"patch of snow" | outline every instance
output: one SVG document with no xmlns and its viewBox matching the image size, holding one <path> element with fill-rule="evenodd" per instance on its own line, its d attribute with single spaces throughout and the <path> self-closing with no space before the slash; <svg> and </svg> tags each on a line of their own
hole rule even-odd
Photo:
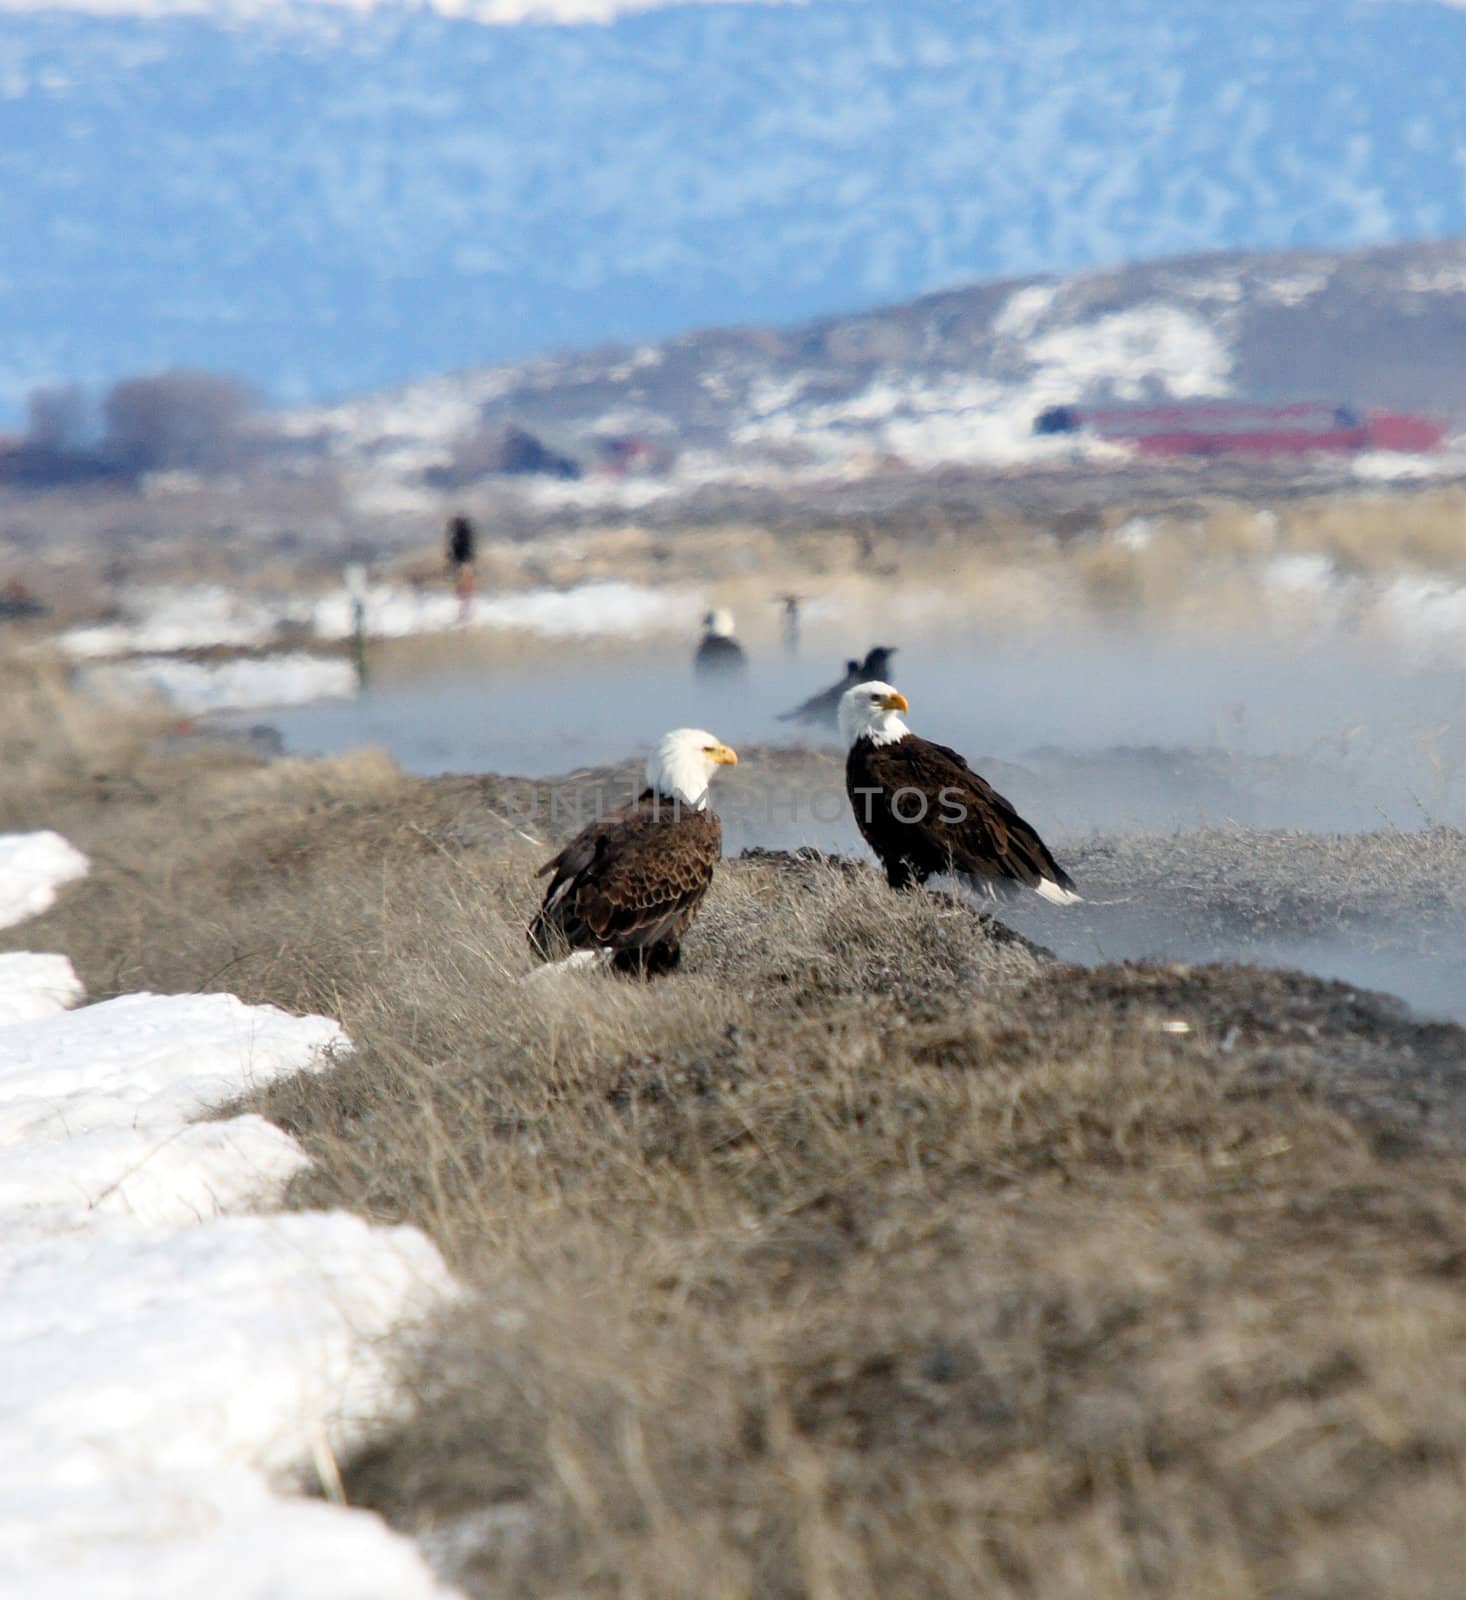
<svg viewBox="0 0 1466 1600">
<path fill-rule="evenodd" d="M 444 1594 L 417 1551 L 371 1516 L 288 1499 L 273 1491 L 297 1486 L 313 1459 L 328 1463 L 359 1441 L 388 1400 L 379 1342 L 444 1285 L 435 1251 L 414 1229 L 375 1230 L 343 1213 L 224 1218 L 181 1230 L 151 1230 L 126 1219 L 96 1219 L 67 1233 L 11 1235 L 0 1248 L 7 1285 L 0 1332 L 0 1593 L 88 1598 L 210 1595 L 211 1599 L 398 1600 Z"/>
<path fill-rule="evenodd" d="M 1023 287 L 1012 294 L 994 318 L 990 329 L 994 336 L 1023 340 L 1031 337 L 1049 313 L 1058 296 L 1060 286 L 1056 284 L 1035 284 Z"/>
<path fill-rule="evenodd" d="M 1405 287 L 1410 292 L 1432 294 L 1442 293 L 1457 294 L 1466 293 L 1466 266 L 1441 264 L 1429 267 L 1408 266 L 1402 279 Z M 1458 0 L 1461 5 L 1466 6 L 1466 0 Z"/>
<path fill-rule="evenodd" d="M 620 382 L 625 381 L 640 371 L 657 368 L 662 365 L 665 358 L 660 348 L 653 344 L 642 344 L 634 349 L 627 360 L 608 369 L 607 376 L 611 381 Z"/>
<path fill-rule="evenodd" d="M 298 1147 L 280 1130 L 254 1116 L 194 1125 L 190 1119 L 272 1077 L 327 1065 L 327 1051 L 347 1043 L 339 1027 L 325 1018 L 296 1018 L 269 1007 L 250 1007 L 231 995 L 162 996 L 135 993 L 42 1021 L 18 1022 L 0 1032 L 0 1214 L 41 1206 L 82 1206 L 90 1216 L 118 1212 L 151 1224 L 183 1225 L 262 1197 L 273 1196 L 305 1161 Z"/>
<path fill-rule="evenodd" d="M 355 668 L 346 660 L 297 652 L 266 657 L 214 662 L 196 662 L 162 656 L 152 656 L 86 669 L 77 682 L 86 692 L 120 702 L 160 701 L 190 715 L 229 710 L 300 705 L 326 699 L 349 698 L 358 691 Z"/>
<path fill-rule="evenodd" d="M 232 995 L 131 995 L 72 1011 L 81 988 L 65 958 L 27 953 L 0 957 L 0 1418 L 0 1594 L 63 1600 L 154 1600 L 158 1596 L 207 1594 L 213 1599 L 412 1600 L 445 1594 L 416 1548 L 369 1515 L 287 1497 L 314 1473 L 330 1486 L 335 1462 L 393 1407 L 385 1344 L 453 1291 L 434 1246 L 412 1228 L 376 1229 L 342 1212 L 230 1217 L 225 1212 L 276 1197 L 307 1158 L 287 1134 L 255 1115 L 197 1124 L 189 1119 L 275 1076 L 324 1068 L 348 1040 L 334 1021 L 245 1004 Z M 45 835 L 0 836 L 0 861 L 29 860 L 39 841 L 67 842 Z"/>
<path fill-rule="evenodd" d="M 8 926 L 38 914 L 53 905 L 58 887 L 85 875 L 90 865 L 88 858 L 55 832 L 44 830 L 30 833 L 0 835 L 0 927 Z"/>
<path fill-rule="evenodd" d="M 677 486 L 676 478 L 591 476 L 576 480 L 562 480 L 550 478 L 526 478 L 519 492 L 527 504 L 542 510 L 550 510 L 577 507 L 617 508 L 623 510 L 634 510 L 652 504 L 674 492 Z"/>
<path fill-rule="evenodd" d="M 813 379 L 813 374 L 796 372 L 782 377 L 756 377 L 749 386 L 745 401 L 745 408 L 755 418 L 785 411 L 798 401 Z"/>
<path fill-rule="evenodd" d="M 1289 307 L 1301 305 L 1326 288 L 1332 275 L 1331 268 L 1307 269 L 1302 268 L 1279 275 L 1262 278 L 1257 285 L 1262 300 Z"/>
<path fill-rule="evenodd" d="M 219 586 L 182 589 L 138 588 L 124 591 L 118 601 L 123 617 L 117 622 L 71 629 L 59 636 L 60 646 L 74 658 L 91 659 L 137 653 L 174 651 L 219 646 L 247 647 L 268 644 L 276 635 L 280 621 L 275 609 Z"/>
<path fill-rule="evenodd" d="M 1040 371 L 1035 383 L 1077 399 L 1096 387 L 1107 385 L 1121 398 L 1141 399 L 1150 387 L 1177 398 L 1227 394 L 1230 384 L 1233 354 L 1211 322 L 1177 306 L 1159 304 L 1114 313 L 1091 322 L 1052 330 L 1033 339 L 1029 354 Z"/>
<path fill-rule="evenodd" d="M 1453 464 L 1443 456 L 1380 451 L 1360 452 L 1351 458 L 1350 469 L 1354 477 L 1371 482 L 1386 482 L 1409 481 L 1436 476 L 1451 470 Z"/>
<path fill-rule="evenodd" d="M 78 1003 L 84 996 L 84 989 L 65 955 L 27 952 L 0 953 L 0 1027 L 52 1017 Z"/>
<path fill-rule="evenodd" d="M 550 637 L 586 637 L 602 634 L 634 634 L 672 627 L 686 627 L 687 618 L 704 608 L 700 591 L 685 589 L 656 589 L 625 582 L 589 583 L 565 590 L 545 588 L 500 595 L 477 595 L 471 603 L 466 625 L 483 628 L 518 629 Z M 375 584 L 366 595 L 366 627 L 372 637 L 396 637 L 451 629 L 460 622 L 459 601 L 452 594 Z M 317 601 L 311 611 L 311 625 L 319 638 L 347 638 L 353 630 L 352 604 L 344 592 Z"/>
<path fill-rule="evenodd" d="M 1245 289 L 1238 276 L 1228 273 L 1218 273 L 1209 277 L 1200 276 L 1188 279 L 1167 274 L 1162 280 L 1171 294 L 1200 304 L 1215 303 L 1234 306 L 1245 298 Z"/>
</svg>

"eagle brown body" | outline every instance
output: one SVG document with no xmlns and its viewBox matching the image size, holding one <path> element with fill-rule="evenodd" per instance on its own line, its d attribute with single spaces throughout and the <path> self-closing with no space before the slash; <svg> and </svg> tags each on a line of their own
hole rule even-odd
<svg viewBox="0 0 1466 1600">
<path fill-rule="evenodd" d="M 949 872 L 991 896 L 1010 897 L 1024 887 L 1036 889 L 1046 880 L 1070 891 L 1073 883 L 1029 823 L 952 749 L 909 735 L 893 744 L 877 747 L 867 740 L 858 741 L 847 754 L 847 786 L 859 830 L 881 862 L 891 887 L 900 888 Z"/>
<path fill-rule="evenodd" d="M 668 970 L 680 961 L 680 943 L 711 883 L 721 852 L 721 823 L 706 803 L 711 776 L 719 765 L 736 765 L 736 753 L 702 729 L 678 729 L 666 735 L 647 763 L 647 786 L 632 806 L 593 821 L 539 871 L 552 876 L 542 904 L 527 932 L 532 949 L 545 960 L 602 958 L 621 970 L 647 975 Z"/>
<path fill-rule="evenodd" d="M 618 969 L 650 973 L 668 970 L 680 960 L 680 942 L 710 885 L 721 850 L 721 825 L 715 813 L 691 809 L 646 789 L 633 806 L 592 822 L 539 872 L 553 873 L 542 907 L 529 927 L 530 944 L 546 959 L 573 950 L 607 950 Z"/>
<path fill-rule="evenodd" d="M 896 715 L 909 708 L 904 697 L 884 683 L 874 682 L 851 688 L 842 700 L 841 720 L 849 741 L 846 768 L 847 791 L 859 830 L 881 862 L 891 886 L 899 889 L 946 872 L 987 897 L 1010 898 L 1026 887 L 1058 905 L 1079 900 L 1072 881 L 1033 828 L 1000 793 L 970 768 L 959 752 L 917 736 Z"/>
</svg>

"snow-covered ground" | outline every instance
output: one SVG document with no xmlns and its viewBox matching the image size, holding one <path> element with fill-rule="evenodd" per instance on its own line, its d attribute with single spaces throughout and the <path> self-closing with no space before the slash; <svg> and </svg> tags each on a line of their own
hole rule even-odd
<svg viewBox="0 0 1466 1600">
<path fill-rule="evenodd" d="M 85 991 L 66 957 L 53 954 L 26 952 L 0 953 L 0 1026 L 54 1016 L 79 1003 Z"/>
<path fill-rule="evenodd" d="M 104 658 L 128 654 L 219 647 L 256 647 L 272 643 L 282 622 L 278 609 L 219 586 L 167 588 L 143 587 L 123 590 L 118 598 L 119 619 L 108 623 L 71 629 L 62 635 L 61 644 L 68 654 L 79 659 Z"/>
<path fill-rule="evenodd" d="M 321 641 L 341 641 L 355 632 L 354 601 L 344 589 L 317 596 L 285 597 L 270 601 L 237 596 L 219 588 L 126 590 L 119 598 L 120 618 L 107 624 L 69 630 L 58 637 L 62 649 L 82 662 L 76 682 L 87 692 L 119 702 L 155 701 L 189 714 L 293 706 L 355 695 L 358 682 L 351 662 L 297 650 L 224 660 L 191 660 L 164 653 L 221 646 L 269 646 L 306 632 Z M 575 586 L 480 594 L 471 600 L 466 614 L 453 593 L 385 582 L 369 585 L 364 594 L 364 624 L 368 638 L 398 638 L 464 628 L 524 633 L 555 639 L 645 635 L 667 630 L 685 631 L 707 605 L 700 589 L 655 587 L 605 580 Z"/>
<path fill-rule="evenodd" d="M 271 1202 L 306 1159 L 288 1135 L 254 1115 L 207 1123 L 190 1120 L 251 1086 L 297 1070 L 326 1070 L 348 1043 L 337 1024 L 216 995 L 129 995 L 76 1010 L 82 990 L 64 956 L 26 953 L 0 957 L 0 1410 L 0 1595 L 58 1600 L 165 1600 L 170 1597 L 414 1600 L 443 1592 L 415 1548 L 369 1515 L 292 1494 L 311 1482 L 335 1488 L 335 1460 L 391 1408 L 385 1343 L 453 1291 L 433 1245 L 411 1228 L 375 1229 L 345 1213 L 231 1214 Z M 37 844 L 56 835 L 0 836 L 0 904 L 36 906 L 76 873 L 77 854 Z"/>
<path fill-rule="evenodd" d="M 349 697 L 358 691 L 355 667 L 344 659 L 291 652 L 273 656 L 202 662 L 163 656 L 150 656 L 90 666 L 79 673 L 78 686 L 88 693 L 117 702 L 130 703 L 156 701 L 191 714 L 266 707 L 281 707 Z"/>
<path fill-rule="evenodd" d="M 12 925 L 47 909 L 54 901 L 58 887 L 83 876 L 90 866 L 87 858 L 52 830 L 0 836 L 0 927 Z"/>
<path fill-rule="evenodd" d="M 463 627 L 523 631 L 551 638 L 588 637 L 619 634 L 631 636 L 669 628 L 685 630 L 705 606 L 701 591 L 682 588 L 653 588 L 628 582 L 606 581 L 560 589 L 544 588 L 474 597 Z M 373 637 L 396 637 L 449 630 L 459 624 L 459 602 L 452 594 L 385 584 L 371 586 L 364 599 L 367 634 Z M 312 603 L 309 622 L 316 636 L 327 639 L 349 638 L 354 626 L 351 602 L 343 590 Z"/>
<path fill-rule="evenodd" d="M 701 591 L 613 581 L 478 594 L 463 617 L 457 597 L 450 592 L 382 581 L 369 585 L 364 594 L 365 626 L 368 637 L 400 637 L 466 627 L 526 632 L 551 637 L 635 634 L 667 627 L 685 628 L 704 603 Z M 349 638 L 355 627 L 352 598 L 343 588 L 316 596 L 281 597 L 273 601 L 238 596 L 220 588 L 126 589 L 118 596 L 119 619 L 106 624 L 72 629 L 60 634 L 59 645 L 73 659 L 93 660 L 211 648 L 271 646 L 292 631 L 304 629 L 323 641 Z M 188 681 L 194 687 L 207 681 L 200 675 Z M 154 662 L 139 664 L 152 671 Z"/>
</svg>

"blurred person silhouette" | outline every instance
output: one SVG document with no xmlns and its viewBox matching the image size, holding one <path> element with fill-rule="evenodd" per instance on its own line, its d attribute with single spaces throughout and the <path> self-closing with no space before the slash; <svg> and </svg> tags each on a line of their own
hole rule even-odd
<svg viewBox="0 0 1466 1600">
<path fill-rule="evenodd" d="M 449 566 L 454 575 L 455 589 L 459 602 L 459 623 L 467 623 L 475 590 L 476 531 L 469 518 L 460 514 L 452 517 L 448 523 L 446 553 Z"/>
</svg>

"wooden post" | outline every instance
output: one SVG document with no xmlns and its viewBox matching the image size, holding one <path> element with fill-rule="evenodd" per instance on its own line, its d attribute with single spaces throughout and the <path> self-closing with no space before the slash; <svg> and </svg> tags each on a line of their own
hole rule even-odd
<svg viewBox="0 0 1466 1600">
<path fill-rule="evenodd" d="M 801 597 L 791 594 L 781 597 L 783 608 L 783 642 L 786 655 L 793 658 L 798 656 L 800 640 L 800 615 L 799 610 Z"/>
<path fill-rule="evenodd" d="M 359 690 L 365 691 L 368 685 L 368 670 L 366 652 L 366 613 L 367 573 L 364 565 L 354 562 L 348 564 L 344 571 L 344 585 L 351 604 L 353 649 L 353 658 Z"/>
</svg>

